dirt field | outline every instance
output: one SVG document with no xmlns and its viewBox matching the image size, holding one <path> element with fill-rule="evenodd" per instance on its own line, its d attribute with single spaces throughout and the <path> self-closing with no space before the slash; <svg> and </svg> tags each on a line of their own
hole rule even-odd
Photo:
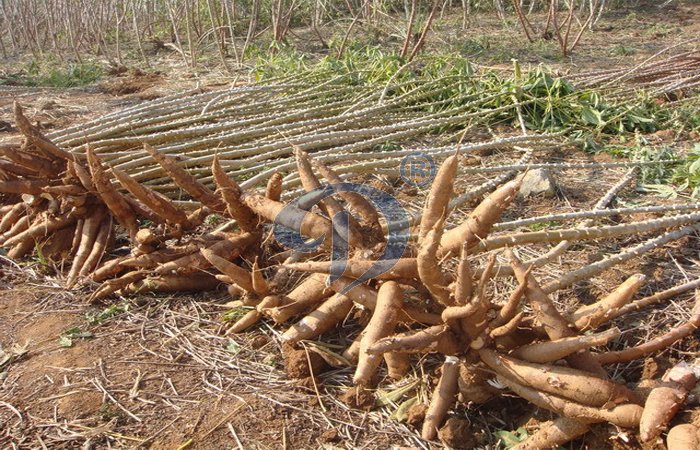
<svg viewBox="0 0 700 450">
<path fill-rule="evenodd" d="M 85 302 L 86 291 L 66 292 L 49 267 L 34 262 L 21 267 L 0 256 L 0 347 L 7 358 L 0 352 L 0 448 L 46 448 L 261 449 L 426 447 L 410 423 L 400 423 L 389 417 L 395 408 L 366 411 L 350 408 L 338 398 L 350 383 L 351 369 L 341 368 L 292 380 L 284 371 L 290 365 L 309 372 L 306 362 L 320 358 L 312 347 L 285 363 L 277 339 L 280 331 L 266 324 L 243 337 L 234 339 L 222 335 L 226 292 L 192 297 L 145 297 L 116 300 L 113 304 L 89 305 Z M 696 36 L 700 29 L 700 4 L 649 15 L 633 13 L 606 18 L 595 33 L 588 34 L 570 61 L 558 61 L 549 43 L 537 48 L 513 48 L 507 36 L 486 47 L 478 36 L 500 33 L 499 21 L 489 16 L 474 20 L 463 44 L 473 49 L 474 59 L 488 65 L 503 65 L 513 56 L 532 63 L 546 61 L 564 73 L 589 68 L 635 64 L 672 43 Z M 11 123 L 11 102 L 18 99 L 26 108 L 28 116 L 47 130 L 60 129 L 115 110 L 187 88 L 215 89 L 222 86 L 219 77 L 183 78 L 171 73 L 155 75 L 134 72 L 105 78 L 98 86 L 61 90 L 45 88 L 0 87 L 0 139 L 16 137 L 15 130 L 2 130 L 3 123 Z M 640 271 L 650 278 L 646 291 L 658 290 L 699 275 L 700 241 L 693 236 L 648 254 L 643 260 L 616 269 L 594 284 L 583 286 L 558 303 L 585 302 L 624 280 L 628 274 Z M 542 410 L 534 414 L 522 400 L 501 398 L 487 407 L 476 406 L 455 415 L 472 423 L 471 448 L 497 448 L 495 430 L 513 430 L 550 416 Z M 513 214 L 535 215 L 594 204 L 602 186 L 610 187 L 625 170 L 598 173 L 591 169 L 561 177 L 558 197 L 542 202 L 520 202 Z M 658 376 L 674 361 L 700 352 L 698 334 L 642 366 L 632 364 L 620 369 L 622 378 L 629 382 Z M 687 318 L 691 294 L 661 308 L 632 316 L 625 325 L 645 331 L 648 335 Z M 566 447 L 574 449 L 641 449 L 634 435 L 621 431 L 611 440 L 606 426 Z M 608 241 L 597 253 L 585 245 L 572 251 L 573 258 L 595 258 L 614 250 L 616 243 Z M 648 137 L 653 141 L 688 147 L 693 137 L 660 133 Z M 551 152 L 550 160 L 591 161 L 593 156 L 579 152 Z M 426 361 L 426 372 L 413 374 L 406 383 L 424 383 L 433 377 L 437 361 Z M 700 423 L 700 409 L 696 396 L 678 419 Z M 446 27 L 437 31 L 432 46 L 464 39 Z M 630 190 L 624 194 L 624 202 L 650 201 L 646 195 Z M 397 197 L 412 198 L 412 193 L 399 191 Z"/>
</svg>

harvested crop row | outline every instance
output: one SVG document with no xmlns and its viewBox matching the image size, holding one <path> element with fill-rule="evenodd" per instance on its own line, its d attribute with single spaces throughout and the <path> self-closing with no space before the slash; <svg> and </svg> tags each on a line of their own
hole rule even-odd
<svg viewBox="0 0 700 450">
<path fill-rule="evenodd" d="M 282 174 L 271 175 L 264 192 L 241 186 L 231 177 L 223 160 L 214 155 L 211 168 L 217 190 L 206 185 L 172 155 L 147 144 L 145 150 L 178 189 L 193 198 L 189 210 L 125 170 L 114 167 L 88 145 L 85 159 L 58 147 L 23 121 L 24 143 L 3 149 L 13 167 L 4 185 L 0 242 L 16 260 L 31 252 L 35 245 L 62 232 L 73 239 L 63 239 L 70 267 L 64 276 L 67 288 L 100 283 L 88 300 L 102 301 L 116 295 L 226 290 L 234 298 L 230 306 L 241 313 L 225 332 L 229 335 L 246 332 L 262 321 L 280 329 L 286 349 L 334 333 L 347 338 L 347 330 L 360 328 L 358 336 L 336 361 L 354 366 L 355 393 L 371 397 L 385 372 L 393 380 L 401 380 L 418 367 L 412 362 L 416 356 L 443 359 L 440 378 L 433 389 L 421 433 L 425 440 L 434 440 L 453 407 L 460 402 L 486 401 L 506 388 L 521 399 L 560 416 L 522 444 L 524 448 L 539 448 L 561 444 L 586 432 L 593 423 L 609 423 L 622 428 L 641 428 L 642 439 L 652 439 L 662 433 L 693 387 L 672 373 L 663 379 L 678 400 L 664 407 L 665 417 L 652 415 L 665 391 L 652 391 L 646 404 L 632 389 L 611 378 L 605 364 L 633 360 L 664 349 L 693 332 L 699 324 L 696 310 L 687 323 L 648 343 L 613 351 L 602 349 L 624 332 L 609 323 L 627 312 L 646 279 L 637 273 L 591 304 L 563 312 L 552 296 L 587 275 L 599 273 L 655 247 L 654 243 L 637 245 L 633 251 L 579 268 L 546 285 L 535 268 L 519 257 L 523 250 L 547 242 L 600 240 L 668 230 L 665 243 L 696 230 L 700 214 L 690 213 L 600 227 L 586 226 L 557 230 L 507 232 L 494 228 L 514 203 L 524 176 L 495 185 L 464 218 L 452 211 L 460 155 L 449 156 L 437 172 L 415 230 L 409 228 L 410 216 L 400 220 L 386 216 L 379 203 L 348 188 L 334 169 L 303 150 L 294 148 L 296 170 L 306 193 L 293 202 L 283 201 Z M 231 222 L 214 231 L 206 223 L 215 213 Z M 671 290 L 669 295 L 638 300 L 641 308 L 679 292 Z M 401 253 L 392 253 L 398 237 L 405 237 Z M 491 252 L 485 260 L 477 254 Z M 416 230 L 417 241 L 408 239 Z"/>
</svg>

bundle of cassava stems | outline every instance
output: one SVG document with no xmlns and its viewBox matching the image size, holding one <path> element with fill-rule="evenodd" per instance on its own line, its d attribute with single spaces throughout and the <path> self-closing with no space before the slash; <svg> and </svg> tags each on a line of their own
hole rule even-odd
<svg viewBox="0 0 700 450">
<path fill-rule="evenodd" d="M 585 434 L 592 424 L 606 422 L 622 428 L 638 428 L 642 442 L 659 439 L 697 382 L 697 366 L 679 362 L 660 379 L 633 388 L 611 379 L 603 366 L 634 360 L 664 349 L 700 327 L 699 301 L 687 322 L 653 341 L 614 352 L 592 352 L 621 335 L 618 328 L 599 329 L 629 310 L 631 300 L 644 282 L 644 275 L 635 274 L 597 302 L 572 311 L 560 312 L 549 296 L 554 289 L 540 285 L 529 264 L 523 263 L 508 246 L 626 235 L 682 226 L 695 226 L 700 217 L 690 214 L 622 225 L 488 236 L 518 191 L 522 176 L 507 182 L 485 197 L 458 227 L 445 230 L 460 155 L 448 156 L 437 172 L 426 201 L 416 235 L 402 257 L 391 262 L 389 270 L 364 283 L 347 288 L 373 265 L 386 246 L 383 220 L 372 203 L 356 192 L 340 192 L 307 209 L 281 201 L 282 177 L 277 173 L 269 179 L 264 193 L 242 190 L 214 158 L 211 170 L 217 187 L 215 191 L 200 183 L 172 157 L 146 145 L 146 150 L 170 178 L 202 207 L 188 213 L 169 198 L 116 169 L 106 167 L 88 146 L 85 156 L 57 147 L 23 116 L 19 105 L 15 105 L 16 124 L 24 136 L 22 144 L 1 146 L 0 181 L 1 208 L 0 243 L 15 260 L 40 250 L 44 258 L 61 259 L 71 264 L 65 276 L 65 286 L 99 286 L 89 295 L 92 302 L 117 294 L 213 290 L 224 285 L 247 311 L 227 332 L 240 334 L 262 319 L 292 325 L 281 335 L 287 346 L 315 338 L 343 323 L 354 308 L 363 309 L 370 320 L 342 356 L 356 367 L 353 381 L 358 395 L 376 387 L 380 366 L 385 362 L 389 379 L 398 380 L 412 369 L 410 354 L 437 353 L 446 358 L 423 421 L 422 438 L 432 441 L 456 401 L 483 403 L 507 389 L 536 406 L 558 414 L 515 449 L 550 448 Z M 305 238 L 323 240 L 314 260 L 289 248 L 281 252 L 266 224 L 274 223 L 297 229 Z M 296 148 L 297 167 L 305 191 L 314 192 L 323 186 L 315 172 L 334 185 L 343 180 L 329 167 Z M 328 260 L 329 238 L 345 235 L 351 254 L 340 277 L 329 278 L 334 262 Z M 670 450 L 697 448 L 698 431 L 693 424 L 681 424 L 668 431 L 667 443 Z M 494 276 L 513 276 L 518 285 L 504 302 L 496 300 L 489 287 Z M 213 213 L 234 219 L 238 231 L 202 231 L 205 218 Z M 479 268 L 472 267 L 476 254 L 501 247 L 510 264 L 497 266 L 495 253 Z M 671 289 L 641 301 L 645 306 L 668 298 L 680 291 Z M 304 275 L 290 292 L 286 287 L 292 275 Z M 347 209 L 349 220 L 343 223 L 329 220 Z M 126 240 L 130 253 L 110 258 Z"/>
</svg>

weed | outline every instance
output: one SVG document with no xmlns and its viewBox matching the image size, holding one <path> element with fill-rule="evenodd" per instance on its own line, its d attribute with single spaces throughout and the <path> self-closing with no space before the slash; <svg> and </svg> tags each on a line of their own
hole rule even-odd
<svg viewBox="0 0 700 450">
<path fill-rule="evenodd" d="M 113 419 L 119 419 L 123 417 L 123 412 L 117 407 L 113 403 L 105 402 L 100 406 L 99 413 L 101 419 L 107 422 Z"/>
<path fill-rule="evenodd" d="M 43 267 L 48 267 L 49 263 L 42 250 L 42 246 L 38 243 L 35 243 L 35 255 L 36 253 L 35 259 L 38 264 Z"/>
<path fill-rule="evenodd" d="M 211 214 L 207 216 L 205 220 L 205 224 L 209 226 L 215 226 L 220 224 L 224 222 L 224 217 L 220 215 L 216 214 Z"/>
<path fill-rule="evenodd" d="M 241 346 L 231 339 L 229 339 L 227 344 L 226 347 L 226 351 L 235 355 L 239 353 L 241 350 Z"/>
<path fill-rule="evenodd" d="M 250 311 L 250 308 L 242 307 L 238 307 L 229 310 L 224 313 L 221 319 L 226 322 L 235 322 L 241 318 Z"/>
<path fill-rule="evenodd" d="M 627 56 L 632 55 L 636 53 L 636 51 L 634 48 L 628 47 L 622 44 L 614 46 L 610 51 L 610 54 L 614 56 Z"/>
<path fill-rule="evenodd" d="M 668 24 L 660 23 L 655 23 L 649 28 L 645 32 L 647 35 L 657 37 L 665 37 L 671 34 L 676 28 Z"/>
<path fill-rule="evenodd" d="M 501 445 L 499 448 L 508 449 L 514 447 L 528 438 L 528 433 L 526 429 L 521 427 L 513 431 L 500 430 L 493 433 L 493 434 L 498 440 Z"/>
<path fill-rule="evenodd" d="M 688 155 L 685 163 L 676 168 L 671 177 L 672 182 L 676 185 L 676 190 L 681 191 L 691 190 L 691 197 L 696 198 L 700 197 L 700 144 L 696 143 Z"/>
<path fill-rule="evenodd" d="M 475 37 L 470 37 L 465 40 L 461 47 L 461 52 L 469 57 L 473 57 L 487 52 L 491 49 L 492 45 L 492 37 L 485 35 L 479 35 Z"/>
<path fill-rule="evenodd" d="M 101 67 L 93 63 L 71 64 L 67 66 L 61 66 L 49 61 L 41 63 L 33 61 L 19 72 L 10 74 L 0 78 L 0 85 L 15 85 L 33 87 L 50 87 L 65 88 L 82 86 L 91 84 L 100 79 L 103 73 Z"/>
<path fill-rule="evenodd" d="M 556 222 L 546 221 L 548 222 L 535 223 L 528 226 L 527 228 L 532 231 L 539 231 L 549 229 L 556 226 Z"/>
<path fill-rule="evenodd" d="M 105 321 L 114 317 L 129 310 L 129 305 L 125 303 L 120 304 L 115 304 L 111 305 L 103 310 L 99 312 L 86 312 L 85 319 L 89 325 L 93 326 L 101 324 Z"/>
<path fill-rule="evenodd" d="M 68 348 L 73 346 L 74 339 L 90 339 L 94 337 L 93 333 L 87 331 L 83 331 L 80 327 L 73 327 L 64 331 L 59 338 L 59 344 L 61 347 Z"/>
</svg>

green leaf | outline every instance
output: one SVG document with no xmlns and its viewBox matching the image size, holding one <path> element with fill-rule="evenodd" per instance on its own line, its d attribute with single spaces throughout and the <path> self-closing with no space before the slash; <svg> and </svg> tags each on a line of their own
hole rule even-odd
<svg viewBox="0 0 700 450">
<path fill-rule="evenodd" d="M 93 338 L 94 334 L 90 332 L 81 330 L 79 327 L 72 327 L 65 331 L 59 338 L 59 345 L 63 347 L 72 347 L 74 342 L 73 342 L 75 338 L 82 339 L 86 339 Z"/>
<path fill-rule="evenodd" d="M 698 158 L 689 166 L 688 171 L 692 174 L 698 174 L 700 171 L 700 158 Z"/>
<path fill-rule="evenodd" d="M 602 122 L 601 117 L 599 112 L 588 107 L 584 107 L 581 112 L 581 117 L 584 122 L 588 124 L 594 125 L 598 125 Z"/>
<path fill-rule="evenodd" d="M 418 380 L 415 380 L 401 387 L 389 392 L 379 390 L 377 393 L 377 403 L 376 403 L 378 407 L 384 406 L 397 401 L 407 393 L 413 390 L 418 384 Z"/>
<path fill-rule="evenodd" d="M 493 433 L 501 442 L 503 448 L 508 449 L 524 441 L 528 437 L 528 433 L 526 429 L 521 427 L 513 431 L 500 430 Z"/>
<path fill-rule="evenodd" d="M 225 350 L 231 353 L 236 354 L 241 351 L 241 346 L 231 339 L 229 339 Z"/>
<path fill-rule="evenodd" d="M 415 396 L 401 403 L 391 416 L 395 420 L 400 422 L 404 422 L 408 417 L 408 412 L 413 405 L 417 403 L 419 397 Z"/>
<path fill-rule="evenodd" d="M 60 346 L 65 348 L 69 348 L 73 346 L 73 341 L 71 337 L 66 335 L 64 335 L 59 338 L 59 344 Z"/>
</svg>

